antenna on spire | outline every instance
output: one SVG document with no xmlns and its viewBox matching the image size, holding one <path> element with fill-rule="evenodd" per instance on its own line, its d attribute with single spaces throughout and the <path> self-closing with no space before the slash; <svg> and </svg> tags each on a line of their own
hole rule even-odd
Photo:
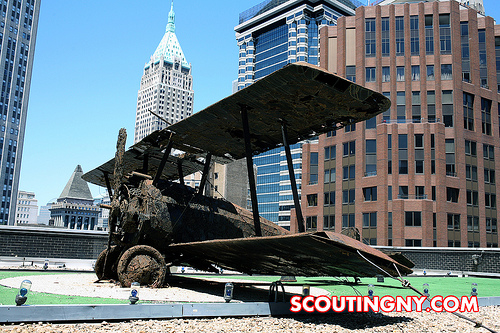
<svg viewBox="0 0 500 333">
<path fill-rule="evenodd" d="M 170 11 L 168 15 L 168 22 L 166 30 L 168 32 L 175 32 L 175 14 L 173 8 L 173 0 L 171 2 L 171 7 Z"/>
</svg>

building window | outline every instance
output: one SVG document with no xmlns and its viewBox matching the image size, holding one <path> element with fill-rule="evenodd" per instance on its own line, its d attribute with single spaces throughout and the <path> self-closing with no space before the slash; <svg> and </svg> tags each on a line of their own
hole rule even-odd
<svg viewBox="0 0 500 333">
<path fill-rule="evenodd" d="M 372 129 L 376 128 L 376 117 L 372 117 L 372 118 L 366 120 L 365 123 L 365 128 L 368 129 Z"/>
<path fill-rule="evenodd" d="M 485 207 L 488 208 L 495 209 L 496 207 L 496 194 L 486 193 L 485 194 Z"/>
<path fill-rule="evenodd" d="M 418 65 L 412 65 L 411 68 L 411 77 L 412 81 L 419 81 L 420 79 L 420 66 Z"/>
<path fill-rule="evenodd" d="M 402 17 L 397 17 L 395 18 L 396 32 L 396 56 L 404 56 L 404 18 Z"/>
<path fill-rule="evenodd" d="M 465 154 L 468 155 L 476 157 L 477 155 L 477 143 L 474 141 L 465 140 Z"/>
<path fill-rule="evenodd" d="M 488 135 L 492 135 L 491 126 L 491 101 L 487 99 L 481 98 L 481 105 L 482 125 L 482 133 Z"/>
<path fill-rule="evenodd" d="M 382 82 L 390 82 L 390 67 L 382 67 Z"/>
<path fill-rule="evenodd" d="M 399 148 L 399 174 L 408 174 L 408 144 L 407 135 L 405 134 L 399 134 L 398 136 Z"/>
<path fill-rule="evenodd" d="M 309 181 L 309 185 L 313 185 L 318 183 L 318 153 L 316 152 L 311 152 L 310 155 L 310 170 Z"/>
<path fill-rule="evenodd" d="M 397 94 L 396 102 L 397 116 L 397 122 L 400 123 L 405 123 L 406 121 L 406 102 L 405 91 L 398 91 Z"/>
<path fill-rule="evenodd" d="M 456 177 L 455 160 L 455 150 L 454 139 L 445 139 L 445 151 L 446 157 L 445 155 L 446 163 L 446 175 L 449 176 Z"/>
<path fill-rule="evenodd" d="M 467 205 L 477 207 L 478 205 L 478 191 L 468 190 L 466 191 L 467 201 Z"/>
<path fill-rule="evenodd" d="M 445 90 L 443 91 L 442 92 L 442 105 L 443 121 L 445 125 L 445 127 L 453 127 L 453 94 L 451 90 Z"/>
<path fill-rule="evenodd" d="M 371 187 L 363 188 L 363 192 L 364 200 L 367 201 L 377 201 L 377 188 L 378 187 L 375 186 Z"/>
<path fill-rule="evenodd" d="M 351 142 L 347 142 L 343 143 L 343 156 L 354 156 L 355 154 L 355 141 L 349 141 Z"/>
<path fill-rule="evenodd" d="M 478 31 L 479 43 L 479 61 L 480 81 L 481 87 L 488 89 L 489 89 L 488 84 L 488 70 L 487 63 L 486 46 L 486 42 L 485 29 L 479 29 Z"/>
<path fill-rule="evenodd" d="M 383 122 L 387 122 L 390 121 L 391 117 L 391 107 L 384 112 L 382 116 L 383 120 Z M 388 98 L 390 101 L 390 92 L 382 92 L 383 96 Z"/>
<path fill-rule="evenodd" d="M 490 184 L 495 184 L 495 170 L 490 169 L 486 168 L 484 170 L 484 179 L 485 183 Z"/>
<path fill-rule="evenodd" d="M 356 123 L 351 123 L 346 125 L 345 124 L 344 131 L 345 133 L 354 132 L 356 129 Z"/>
<path fill-rule="evenodd" d="M 388 186 L 388 201 L 392 201 L 392 186 Z"/>
<path fill-rule="evenodd" d="M 418 211 L 406 211 L 405 214 L 405 226 L 421 226 L 421 219 L 422 221 L 421 215 L 422 213 Z"/>
<path fill-rule="evenodd" d="M 344 166 L 343 169 L 343 180 L 354 180 L 355 178 L 355 166 L 354 164 L 352 165 Z"/>
<path fill-rule="evenodd" d="M 376 212 L 372 212 L 370 213 L 363 213 L 363 228 L 376 228 L 377 226 L 377 214 Z"/>
<path fill-rule="evenodd" d="M 414 135 L 415 157 L 415 173 L 418 174 L 423 174 L 424 172 L 424 153 L 423 134 L 416 134 Z"/>
<path fill-rule="evenodd" d="M 486 218 L 486 233 L 496 233 L 498 232 L 497 225 L 497 219 L 495 218 Z"/>
<path fill-rule="evenodd" d="M 483 155 L 484 159 L 489 160 L 494 160 L 494 146 L 486 144 L 483 144 Z"/>
<path fill-rule="evenodd" d="M 324 218 L 323 229 L 326 230 L 330 230 L 334 231 L 335 229 L 335 215 L 325 215 Z"/>
<path fill-rule="evenodd" d="M 413 92 L 412 93 L 412 122 L 415 123 L 420 123 L 422 122 L 421 111 L 421 104 L 420 91 L 415 91 Z"/>
<path fill-rule="evenodd" d="M 435 91 L 427 91 L 427 112 L 428 122 L 431 123 L 435 123 L 436 121 L 436 116 L 435 97 Z"/>
<path fill-rule="evenodd" d="M 415 186 L 415 199 L 418 200 L 422 200 L 427 199 L 427 197 L 425 193 L 425 186 Z"/>
<path fill-rule="evenodd" d="M 307 216 L 306 219 L 306 229 L 309 230 L 316 230 L 317 228 L 317 216 Z"/>
<path fill-rule="evenodd" d="M 375 19 L 373 18 L 368 18 L 366 19 L 365 20 L 365 56 L 368 57 L 375 57 L 376 55 L 376 28 Z"/>
<path fill-rule="evenodd" d="M 324 179 L 324 183 L 332 183 L 336 182 L 336 168 L 331 168 L 333 169 L 325 169 Z"/>
<path fill-rule="evenodd" d="M 440 44 L 440 50 L 441 54 L 451 54 L 451 36 L 450 15 L 448 14 L 440 14 L 439 17 L 439 22 Z"/>
<path fill-rule="evenodd" d="M 346 66 L 346 79 L 347 79 L 353 82 L 356 82 L 356 66 Z"/>
<path fill-rule="evenodd" d="M 450 202 L 454 203 L 458 203 L 459 195 L 459 189 L 457 188 L 446 187 L 447 193 L 447 201 Z"/>
<path fill-rule="evenodd" d="M 467 216 L 467 231 L 473 232 L 475 231 L 479 231 L 479 217 L 475 216 L 469 216 L 471 215 Z M 459 226 L 458 229 L 460 229 Z"/>
<path fill-rule="evenodd" d="M 355 189 L 351 189 L 347 190 L 343 190 L 343 204 L 354 204 L 355 202 Z"/>
<path fill-rule="evenodd" d="M 433 20 L 433 16 L 431 15 L 425 15 L 425 33 L 426 53 L 427 55 L 431 55 L 434 54 L 434 41 Z"/>
<path fill-rule="evenodd" d="M 460 230 L 460 215 L 458 214 L 447 213 L 447 228 L 450 230 Z"/>
<path fill-rule="evenodd" d="M 473 107 L 474 95 L 464 92 L 463 95 L 463 104 L 464 124 L 464 128 L 471 131 L 474 131 L 474 120 Z"/>
<path fill-rule="evenodd" d="M 419 20 L 418 16 L 414 15 L 416 16 L 410 16 L 410 36 L 411 38 L 410 43 L 411 49 L 411 53 L 412 57 L 414 55 L 418 56 L 419 54 Z"/>
<path fill-rule="evenodd" d="M 381 19 L 382 28 L 382 32 L 381 36 L 382 40 L 382 55 L 383 57 L 391 55 L 390 54 L 390 37 L 389 18 L 385 17 Z"/>
<path fill-rule="evenodd" d="M 332 192 L 325 192 L 324 195 L 324 206 L 334 206 L 335 204 L 335 191 L 330 191 Z"/>
<path fill-rule="evenodd" d="M 426 66 L 427 72 L 427 79 L 428 81 L 432 81 L 436 79 L 435 78 L 434 65 L 428 65 Z"/>
<path fill-rule="evenodd" d="M 469 29 L 468 22 L 460 22 L 461 34 L 461 45 L 462 67 L 462 80 L 465 82 L 471 82 L 470 71 L 470 61 L 469 38 Z"/>
<path fill-rule="evenodd" d="M 392 174 L 392 134 L 388 134 L 387 142 L 388 148 L 388 156 L 388 171 L 387 169 L 388 174 Z"/>
<path fill-rule="evenodd" d="M 343 214 L 342 217 L 342 228 L 354 228 L 355 226 L 355 218 L 354 214 L 350 213 L 352 214 Z"/>
<path fill-rule="evenodd" d="M 441 80 L 452 80 L 453 77 L 452 72 L 452 64 L 441 64 Z"/>
<path fill-rule="evenodd" d="M 405 239 L 405 246 L 408 247 L 421 247 L 422 245 L 422 240 L 420 239 Z"/>
<path fill-rule="evenodd" d="M 307 194 L 307 199 L 308 207 L 312 207 L 317 206 L 317 194 L 309 194 L 308 196 Z"/>
<path fill-rule="evenodd" d="M 398 199 L 407 199 L 409 198 L 408 191 L 408 186 L 399 186 L 399 190 Z"/>
<path fill-rule="evenodd" d="M 364 142 L 366 142 L 365 171 L 365 176 L 375 176 L 377 173 L 377 157 L 376 140 L 374 139 L 369 139 Z"/>
<path fill-rule="evenodd" d="M 401 82 L 404 81 L 405 81 L 405 67 L 403 66 L 397 66 L 396 69 L 396 80 Z"/>
<path fill-rule="evenodd" d="M 336 157 L 336 145 L 332 145 L 334 146 L 329 146 L 324 148 L 325 156 L 325 161 L 335 159 Z"/>
<path fill-rule="evenodd" d="M 476 183 L 478 179 L 477 176 L 477 166 L 466 164 L 466 180 L 475 181 Z"/>
<path fill-rule="evenodd" d="M 366 82 L 376 82 L 376 74 L 375 67 L 367 67 L 366 70 Z"/>
</svg>

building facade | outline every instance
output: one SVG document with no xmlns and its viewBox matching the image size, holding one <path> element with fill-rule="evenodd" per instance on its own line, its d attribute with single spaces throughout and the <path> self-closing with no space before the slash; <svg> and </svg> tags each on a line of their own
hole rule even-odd
<svg viewBox="0 0 500 333">
<path fill-rule="evenodd" d="M 337 27 L 327 27 L 321 30 L 321 66 L 390 98 L 392 103 L 389 110 L 369 120 L 320 136 L 318 144 L 304 145 L 304 177 L 320 178 L 316 184 L 302 186 L 302 206 L 308 229 L 344 231 L 351 230 L 367 243 L 373 245 L 443 247 L 498 247 L 497 199 L 498 185 L 495 175 L 499 172 L 498 152 L 500 148 L 499 132 L 500 54 L 500 28 L 492 19 L 454 1 L 397 4 L 357 8 L 355 16 L 339 18 Z"/>
<path fill-rule="evenodd" d="M 3 186 L 2 201 L 0 209 L 0 224 L 9 225 L 14 225 L 17 213 L 16 206 L 25 130 L 33 61 L 40 5 L 40 0 L 9 0 L 0 2 L 0 66 L 4 69 L 2 73 L 2 85 L 0 97 L 0 111 L 2 115 L 0 121 L 0 181 Z"/>
<path fill-rule="evenodd" d="M 38 203 L 33 192 L 22 191 L 18 191 L 17 205 L 16 210 L 16 220 L 15 224 L 19 226 L 20 225 L 36 225 L 38 216 Z"/>
<path fill-rule="evenodd" d="M 184 119 L 192 114 L 194 93 L 192 87 L 191 65 L 187 62 L 175 33 L 175 15 L 172 2 L 171 9 L 168 16 L 168 22 L 164 36 L 151 58 L 145 65 L 137 100 L 134 144 L 151 133 L 164 128 L 168 125 Z"/>
<path fill-rule="evenodd" d="M 338 18 L 344 15 L 354 15 L 354 10 L 360 3 L 356 1 L 337 0 L 267 0 L 240 14 L 239 25 L 235 27 L 236 38 L 239 49 L 239 64 L 237 88 L 241 90 L 261 78 L 281 68 L 287 64 L 302 61 L 318 65 L 320 60 L 319 48 L 320 42 L 319 32 L 321 27 L 335 25 Z M 257 196 L 259 204 L 259 212 L 261 216 L 286 228 L 290 227 L 290 211 L 293 206 L 293 202 L 290 181 L 287 169 L 284 149 L 280 148 L 265 153 L 255 157 L 254 162 L 257 167 Z M 302 171 L 301 167 L 302 151 L 302 142 L 291 146 L 294 168 L 300 193 Z"/>
<path fill-rule="evenodd" d="M 102 208 L 100 207 L 99 210 L 98 221 L 97 225 L 96 230 L 102 231 L 106 231 L 108 230 L 109 220 L 109 216 L 110 210 L 106 208 Z M 105 190 L 104 194 L 98 196 L 98 197 L 94 198 L 94 205 L 99 207 L 101 204 L 107 205 L 111 205 L 111 198 L 107 190 Z"/>
<path fill-rule="evenodd" d="M 86 230 L 97 230 L 97 226 L 99 213 L 99 207 L 94 205 L 94 201 L 87 183 L 81 177 L 83 174 L 82 167 L 78 164 L 57 201 L 50 207 L 51 217 L 54 221 L 54 226 L 67 229 Z"/>
</svg>

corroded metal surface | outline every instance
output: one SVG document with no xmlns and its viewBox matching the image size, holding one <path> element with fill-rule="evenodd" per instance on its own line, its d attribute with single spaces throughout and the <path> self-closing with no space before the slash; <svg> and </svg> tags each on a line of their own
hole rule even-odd
<svg viewBox="0 0 500 333">
<path fill-rule="evenodd" d="M 154 176 L 162 157 L 162 152 L 171 138 L 174 148 L 192 154 L 183 158 L 184 176 L 202 170 L 202 166 L 194 158 L 206 156 L 209 151 L 213 156 L 213 160 L 223 164 L 245 157 L 242 120 L 241 122 L 241 106 L 247 106 L 250 133 L 251 149 L 254 155 L 282 145 L 281 125 L 283 121 L 287 123 L 289 145 L 353 122 L 366 120 L 390 108 L 390 101 L 381 94 L 365 88 L 316 66 L 304 63 L 295 63 L 287 66 L 193 115 L 164 129 L 152 133 L 131 147 L 124 155 L 124 173 L 141 169 L 144 157 L 149 156 L 149 175 Z M 85 174 L 82 179 L 105 187 L 103 171 L 113 175 L 114 159 Z M 176 158 L 170 156 L 162 177 L 164 179 L 178 179 Z"/>
<path fill-rule="evenodd" d="M 182 255 L 187 258 L 192 258 L 214 264 L 227 269 L 234 270 L 250 274 L 288 275 L 307 276 L 373 276 L 380 274 L 379 270 L 364 260 L 357 253 L 357 249 L 378 265 L 394 275 L 398 275 L 393 265 L 396 264 L 401 273 L 411 273 L 410 269 L 400 264 L 381 252 L 371 247 L 346 236 L 331 232 L 316 232 L 281 236 L 211 241 L 172 245 L 171 250 Z"/>
</svg>

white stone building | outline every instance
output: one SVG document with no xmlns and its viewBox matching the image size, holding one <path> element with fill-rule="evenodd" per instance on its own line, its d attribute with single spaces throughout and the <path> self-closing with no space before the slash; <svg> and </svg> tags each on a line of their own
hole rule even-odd
<svg viewBox="0 0 500 333">
<path fill-rule="evenodd" d="M 134 144 L 152 132 L 165 128 L 168 124 L 172 124 L 185 118 L 192 114 L 194 93 L 192 87 L 191 65 L 187 62 L 175 33 L 175 15 L 172 4 L 168 17 L 168 23 L 165 34 L 151 58 L 145 65 L 137 100 Z M 154 112 L 157 116 L 153 115 L 150 111 Z"/>
<path fill-rule="evenodd" d="M 38 203 L 34 193 L 20 190 L 18 192 L 18 196 L 16 208 L 16 216 L 15 220 L 17 225 L 37 224 L 38 208 Z"/>
</svg>

